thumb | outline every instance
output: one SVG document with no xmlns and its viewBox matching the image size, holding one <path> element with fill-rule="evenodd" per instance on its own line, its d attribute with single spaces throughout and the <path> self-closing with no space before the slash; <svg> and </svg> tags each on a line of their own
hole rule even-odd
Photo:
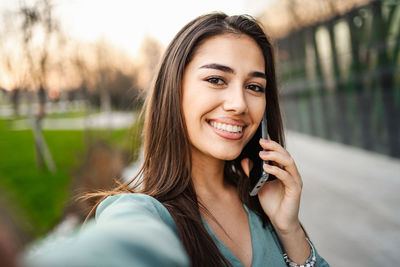
<svg viewBox="0 0 400 267">
<path fill-rule="evenodd" d="M 244 158 L 241 162 L 241 166 L 245 173 L 248 178 L 250 173 L 250 172 L 253 166 L 253 165 L 252 161 L 248 158 Z"/>
</svg>

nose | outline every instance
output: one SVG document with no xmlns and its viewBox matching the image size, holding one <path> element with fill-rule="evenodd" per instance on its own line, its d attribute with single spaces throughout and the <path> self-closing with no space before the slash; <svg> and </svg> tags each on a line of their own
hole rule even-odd
<svg viewBox="0 0 400 267">
<path fill-rule="evenodd" d="M 247 112 L 248 111 L 248 107 L 245 95 L 245 91 L 242 86 L 238 84 L 239 85 L 233 85 L 229 88 L 230 89 L 225 91 L 225 97 L 223 107 L 225 111 L 232 112 L 235 114 L 243 114 Z"/>
</svg>

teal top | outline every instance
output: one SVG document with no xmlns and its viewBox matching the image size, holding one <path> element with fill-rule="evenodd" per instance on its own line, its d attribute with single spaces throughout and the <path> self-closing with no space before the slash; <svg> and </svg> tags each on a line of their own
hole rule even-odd
<svg viewBox="0 0 400 267">
<path fill-rule="evenodd" d="M 46 242 L 33 249 L 22 258 L 22 266 L 33 267 L 84 267 L 167 266 L 190 266 L 190 261 L 179 239 L 175 222 L 166 208 L 157 200 L 147 195 L 135 193 L 136 194 L 121 194 L 108 197 L 97 207 L 95 220 L 71 236 Z M 262 227 L 262 222 L 256 214 L 245 206 L 248 215 L 253 251 L 253 257 L 252 266 L 285 267 L 282 248 L 279 240 L 271 226 Z M 236 257 L 213 232 L 207 222 L 203 220 L 205 226 L 223 255 L 235 267 L 243 267 L 242 263 Z M 317 267 L 323 267 L 330 266 L 317 254 Z"/>
</svg>

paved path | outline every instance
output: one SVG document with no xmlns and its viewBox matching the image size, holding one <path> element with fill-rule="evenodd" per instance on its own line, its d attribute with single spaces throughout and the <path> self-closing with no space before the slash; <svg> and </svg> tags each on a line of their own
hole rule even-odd
<svg viewBox="0 0 400 267">
<path fill-rule="evenodd" d="M 297 133 L 289 132 L 287 136 L 287 148 L 295 160 L 300 171 L 304 182 L 301 210 L 301 220 L 320 253 L 333 267 L 400 266 L 400 160 L 363 150 L 321 140 L 317 138 L 305 136 Z"/>
<path fill-rule="evenodd" d="M 42 124 L 42 129 L 47 130 L 72 130 L 95 129 L 114 129 L 129 128 L 135 121 L 137 114 L 130 112 L 111 112 L 107 113 L 104 112 L 100 113 L 91 114 L 87 117 L 67 118 L 44 118 Z M 13 130 L 26 130 L 32 128 L 28 119 L 21 119 L 13 122 L 12 127 Z"/>
</svg>

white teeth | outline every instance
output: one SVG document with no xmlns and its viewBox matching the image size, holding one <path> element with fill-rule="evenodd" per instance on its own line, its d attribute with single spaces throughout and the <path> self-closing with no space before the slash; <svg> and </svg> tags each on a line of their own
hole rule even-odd
<svg viewBox="0 0 400 267">
<path fill-rule="evenodd" d="M 229 132 L 237 133 L 242 131 L 243 127 L 241 126 L 236 125 L 224 124 L 219 122 L 215 122 L 213 120 L 210 124 L 214 127 L 221 130 Z"/>
</svg>

